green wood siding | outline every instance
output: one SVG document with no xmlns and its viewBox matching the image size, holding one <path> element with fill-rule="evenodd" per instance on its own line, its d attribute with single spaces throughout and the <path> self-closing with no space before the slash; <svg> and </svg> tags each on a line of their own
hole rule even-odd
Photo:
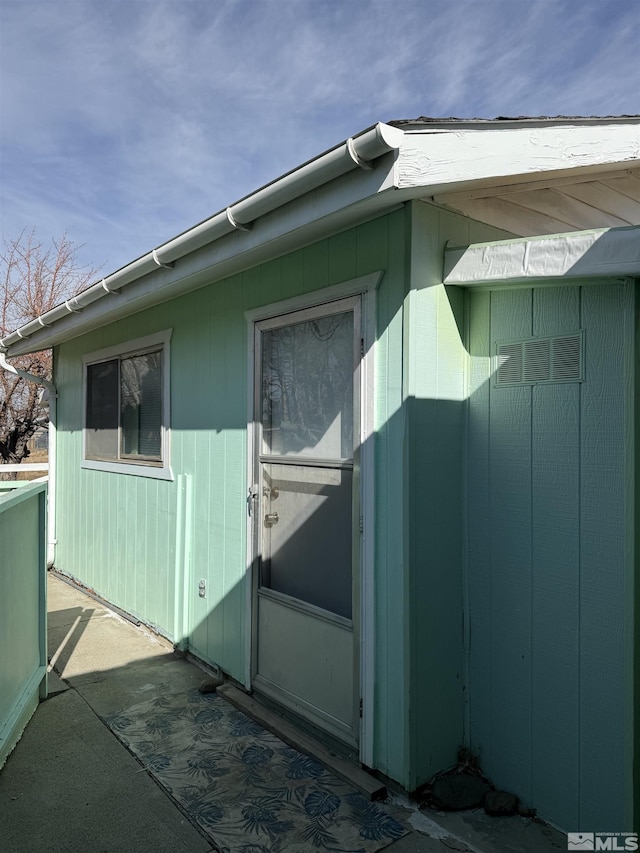
<svg viewBox="0 0 640 853">
<path fill-rule="evenodd" d="M 410 618 L 405 621 L 410 709 L 407 763 L 411 766 L 408 788 L 413 789 L 440 771 L 454 765 L 464 740 L 463 565 L 464 406 L 467 393 L 467 355 L 464 343 L 464 292 L 458 288 L 446 288 L 442 283 L 442 262 L 445 243 L 461 245 L 477 241 L 502 238 L 509 235 L 425 203 L 415 202 L 411 207 L 410 288 L 405 298 L 404 395 L 407 410 L 405 459 L 408 481 L 406 493 L 405 534 L 410 565 L 408 594 L 411 605 Z"/>
<path fill-rule="evenodd" d="M 631 285 L 572 286 L 467 293 L 441 285 L 443 246 L 503 238 L 508 235 L 420 202 L 57 347 L 53 362 L 60 392 L 56 566 L 244 683 L 247 664 L 249 590 L 246 547 L 247 335 L 246 311 L 380 270 L 385 272 L 377 294 L 377 337 L 375 357 L 375 605 L 374 767 L 411 790 L 454 762 L 464 743 L 479 753 L 483 768 L 497 785 L 512 789 L 547 818 L 569 829 L 629 828 L 632 718 L 631 667 L 633 478 L 633 301 Z M 82 354 L 171 328 L 172 482 L 81 469 Z M 586 382 L 493 389 L 491 357 L 496 340 L 548 335 L 585 329 Z M 206 582 L 206 599 L 198 596 L 199 580 Z"/>
<path fill-rule="evenodd" d="M 47 668 L 46 645 L 46 484 L 29 484 L 5 493 L 0 498 L 0 641 L 3 652 L 3 661 L 0 670 L 0 769 L 20 737 L 40 698 L 46 698 Z"/>
<path fill-rule="evenodd" d="M 494 784 L 514 791 L 543 816 L 566 830 L 602 831 L 603 825 L 630 829 L 629 779 L 632 750 L 626 739 L 631 725 L 630 621 L 624 595 L 632 588 L 632 549 L 627 549 L 633 465 L 631 435 L 633 412 L 634 293 L 630 284 L 581 286 L 484 292 L 470 294 L 470 393 L 468 409 L 468 533 L 467 566 L 470 625 L 469 665 L 470 743 Z M 496 388 L 490 379 L 495 342 L 580 330 L 585 333 L 585 382 Z"/>
<path fill-rule="evenodd" d="M 376 536 L 375 548 L 376 594 L 375 764 L 382 772 L 408 785 L 406 730 L 405 619 L 407 582 L 403 546 L 403 444 L 404 430 L 402 376 L 403 300 L 406 289 L 406 213 L 401 210 L 131 317 L 55 348 L 55 377 L 60 393 L 58 412 L 59 455 L 56 566 L 178 642 L 187 638 L 191 650 L 206 661 L 214 662 L 239 681 L 245 682 L 248 586 L 246 532 L 247 325 L 244 311 L 380 270 L 385 272 L 377 297 L 378 346 L 376 356 Z M 171 461 L 175 483 L 82 469 L 82 354 L 171 327 Z M 198 597 L 198 581 L 206 581 L 207 598 Z M 185 601 L 181 594 L 180 573 L 185 577 Z"/>
</svg>

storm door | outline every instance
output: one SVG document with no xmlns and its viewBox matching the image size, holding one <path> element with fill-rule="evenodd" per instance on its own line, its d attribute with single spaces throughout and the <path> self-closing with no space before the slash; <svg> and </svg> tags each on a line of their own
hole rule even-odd
<svg viewBox="0 0 640 853">
<path fill-rule="evenodd" d="M 350 744 L 357 744 L 359 711 L 358 682 L 359 473 L 358 468 L 359 428 L 360 298 L 354 297 L 256 323 L 255 456 L 251 505 L 254 522 L 255 562 L 254 604 L 253 687 Z"/>
</svg>

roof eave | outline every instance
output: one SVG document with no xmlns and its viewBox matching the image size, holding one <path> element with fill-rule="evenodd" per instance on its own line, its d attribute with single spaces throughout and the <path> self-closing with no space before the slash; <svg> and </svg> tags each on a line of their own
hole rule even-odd
<svg viewBox="0 0 640 853">
<path fill-rule="evenodd" d="M 51 347 L 157 304 L 243 271 L 392 210 L 410 197 L 410 193 L 395 191 L 393 183 L 393 152 L 381 157 L 373 170 L 352 172 L 321 186 L 257 219 L 249 230 L 234 229 L 211 242 L 192 247 L 162 267 L 153 259 L 152 254 L 160 261 L 165 257 L 160 249 L 135 261 L 114 275 L 98 283 L 73 299 L 28 324 L 2 341 L 9 357 L 16 356 Z"/>
<path fill-rule="evenodd" d="M 127 314 L 133 312 L 247 267 L 249 259 L 256 264 L 283 251 L 283 247 L 302 245 L 335 228 L 332 221 L 350 221 L 382 209 L 381 194 L 393 186 L 393 161 L 405 135 L 400 130 L 379 123 L 285 175 L 128 264 L 80 293 L 1 339 L 0 348 L 11 357 L 47 348 L 123 316 L 122 305 L 128 305 Z M 125 297 L 116 308 L 113 301 L 116 294 Z"/>
<path fill-rule="evenodd" d="M 44 349 L 115 320 L 293 250 L 389 210 L 406 200 L 486 185 L 539 180 L 541 176 L 554 177 L 640 165 L 640 120 L 636 118 L 597 120 L 568 125 L 552 120 L 530 125 L 519 121 L 511 125 L 471 122 L 468 127 L 445 133 L 422 127 L 420 133 L 407 133 L 390 125 L 377 124 L 259 190 L 139 258 L 74 297 L 0 340 L 0 348 L 12 356 Z"/>
<path fill-rule="evenodd" d="M 430 132 L 425 127 L 421 133 L 407 133 L 396 166 L 398 188 L 422 186 L 431 193 L 434 187 L 449 186 L 449 191 L 480 182 L 501 184 L 543 176 L 558 177 L 591 171 L 635 167 L 640 163 L 640 118 L 623 123 L 612 121 L 604 124 L 560 126 L 554 124 L 480 127 L 457 128 L 456 132 Z"/>
<path fill-rule="evenodd" d="M 550 127 L 555 126 L 562 127 L 582 125 L 588 125 L 637 124 L 640 119 L 640 115 L 622 115 L 620 116 L 557 116 L 553 117 L 537 116 L 482 118 L 433 118 L 424 116 L 413 119 L 405 119 L 391 120 L 386 124 L 400 129 L 407 133 L 445 131 L 471 129 L 488 129 L 501 130 L 509 127 L 513 128 Z"/>
</svg>

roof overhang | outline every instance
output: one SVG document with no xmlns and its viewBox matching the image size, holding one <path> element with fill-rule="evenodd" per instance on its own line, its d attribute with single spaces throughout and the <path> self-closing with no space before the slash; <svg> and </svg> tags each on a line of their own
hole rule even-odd
<svg viewBox="0 0 640 853">
<path fill-rule="evenodd" d="M 444 284 L 478 288 L 572 279 L 609 279 L 640 276 L 640 226 L 622 228 L 604 229 L 518 240 L 509 240 L 475 244 L 464 247 L 446 247 L 444 255 Z"/>
<path fill-rule="evenodd" d="M 449 193 L 488 186 L 507 186 L 542 177 L 552 179 L 619 169 L 623 163 L 628 168 L 640 167 L 640 120 L 636 118 L 622 118 L 603 124 L 576 121 L 559 125 L 552 122 L 539 124 L 462 123 L 458 130 L 427 126 L 421 130 L 407 131 L 396 166 L 398 188 L 422 186 L 425 195 Z"/>
<path fill-rule="evenodd" d="M 412 122 L 401 128 L 377 124 L 259 190 L 144 255 L 0 340 L 0 346 L 10 357 L 47 348 L 171 298 L 259 264 L 391 210 L 410 199 L 426 199 L 443 206 L 460 194 L 492 192 L 492 188 L 540 189 L 542 183 L 584 181 L 593 176 L 621 174 L 640 168 L 640 118 L 490 122 Z M 634 218 L 634 198 L 628 198 L 631 224 L 640 224 L 640 202 L 637 223 Z M 512 233 L 519 234 L 517 219 L 511 213 Z M 544 233 L 561 230 L 553 220 Z M 466 212 L 481 221 L 491 221 Z"/>
<path fill-rule="evenodd" d="M 10 357 L 48 348 L 182 294 L 255 266 L 393 208 L 400 200 L 389 200 L 388 195 L 393 188 L 393 162 L 403 138 L 402 132 L 386 125 L 378 124 L 275 181 L 144 255 L 0 340 L 0 347 Z"/>
</svg>

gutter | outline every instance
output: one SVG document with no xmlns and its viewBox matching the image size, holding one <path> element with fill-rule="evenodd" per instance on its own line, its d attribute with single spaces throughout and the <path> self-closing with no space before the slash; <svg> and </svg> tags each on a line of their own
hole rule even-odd
<svg viewBox="0 0 640 853">
<path fill-rule="evenodd" d="M 35 384 L 43 386 L 48 391 L 49 409 L 49 434 L 48 457 L 49 462 L 47 500 L 47 539 L 46 558 L 48 567 L 53 566 L 55 558 L 56 532 L 55 518 L 56 484 L 57 395 L 56 386 L 51 382 L 28 372 L 19 369 L 7 361 L 5 351 L 0 348 L 0 368 Z"/>
<path fill-rule="evenodd" d="M 75 296 L 26 324 L 0 340 L 0 348 L 6 350 L 44 328 L 52 325 L 73 313 L 80 312 L 93 303 L 121 290 L 138 279 L 161 268 L 172 268 L 179 259 L 236 231 L 249 231 L 256 220 L 323 185 L 355 169 L 372 170 L 374 160 L 399 148 L 404 137 L 404 131 L 379 123 L 290 172 L 128 264 Z"/>
<path fill-rule="evenodd" d="M 17 369 L 6 360 L 7 351 L 41 331 L 107 297 L 121 293 L 123 289 L 145 276 L 162 268 L 173 268 L 177 260 L 232 233 L 250 231 L 255 220 L 354 170 L 372 171 L 375 159 L 398 150 L 404 137 L 404 132 L 383 123 L 377 124 L 286 174 L 135 260 L 71 298 L 27 323 L 0 340 L 0 368 L 48 388 L 50 404 L 49 437 L 49 464 L 47 564 L 52 567 L 55 557 L 56 441 L 57 393 L 53 383 Z M 49 344 L 41 344 L 36 337 L 30 349 L 20 350 L 26 352 L 47 348 Z"/>
</svg>

